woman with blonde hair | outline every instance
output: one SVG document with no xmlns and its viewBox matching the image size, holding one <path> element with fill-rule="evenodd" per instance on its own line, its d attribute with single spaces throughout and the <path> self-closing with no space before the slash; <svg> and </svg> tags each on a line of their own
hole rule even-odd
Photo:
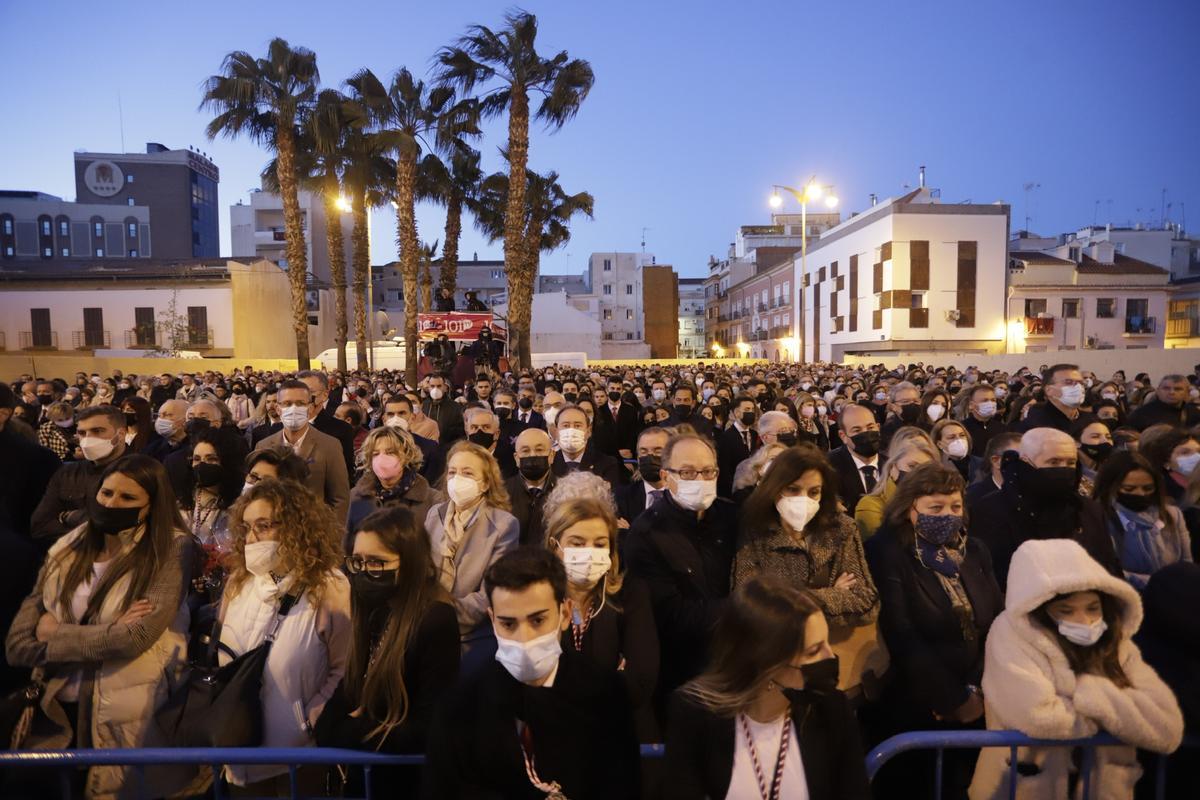
<svg viewBox="0 0 1200 800">
<path fill-rule="evenodd" d="M 913 426 L 905 426 L 896 431 L 889 444 L 884 469 L 885 480 L 878 481 L 872 491 L 861 498 L 855 509 L 854 517 L 864 540 L 873 536 L 883 522 L 884 509 L 895 493 L 898 482 L 908 472 L 923 464 L 940 462 L 941 454 L 928 435 L 922 430 Z"/>
<path fill-rule="evenodd" d="M 419 471 L 423 463 L 423 456 L 409 432 L 398 427 L 382 426 L 368 433 L 359 451 L 359 458 L 363 466 L 363 474 L 351 491 L 347 530 L 348 536 L 352 536 L 363 519 L 377 510 L 394 507 L 407 507 L 419 522 L 424 522 L 431 508 L 447 499 L 443 493 L 431 487 Z"/>
<path fill-rule="evenodd" d="M 574 479 L 585 477 L 600 481 L 598 477 L 585 473 L 576 473 L 560 479 L 547 502 L 546 546 L 563 560 L 567 576 L 567 590 L 572 616 L 570 626 L 562 634 L 562 648 L 576 650 L 601 667 L 620 672 L 626 687 L 641 742 L 659 741 L 651 704 L 659 666 L 659 643 L 648 590 L 638 579 L 628 576 L 621 567 L 618 545 L 618 522 L 611 499 L 582 493 L 565 500 L 555 501 L 555 497 L 565 486 L 569 490 Z"/>
<path fill-rule="evenodd" d="M 510 512 L 511 505 L 498 464 L 489 451 L 468 441 L 459 441 L 451 448 L 447 458 L 446 487 L 447 500 L 432 506 L 425 519 L 425 529 L 430 539 L 432 558 L 442 586 L 452 597 L 458 620 L 463 652 L 462 672 L 467 675 L 487 662 L 495 654 L 496 642 L 488 612 L 488 599 L 483 586 L 483 577 L 488 568 L 505 553 L 518 547 L 520 524 Z"/>
<path fill-rule="evenodd" d="M 255 484 L 238 499 L 231 512 L 232 547 L 229 573 L 220 610 L 220 665 L 261 645 L 269 629 L 275 628 L 275 635 L 264 670 L 262 691 L 263 747 L 311 747 L 313 726 L 344 675 L 351 636 L 349 582 L 339 570 L 342 527 L 330 507 L 298 483 L 266 479 Z M 277 765 L 226 767 L 226 779 L 258 795 L 279 795 L 288 793 L 287 766 Z M 320 774 L 300 769 L 306 795 L 319 787 Z"/>
</svg>

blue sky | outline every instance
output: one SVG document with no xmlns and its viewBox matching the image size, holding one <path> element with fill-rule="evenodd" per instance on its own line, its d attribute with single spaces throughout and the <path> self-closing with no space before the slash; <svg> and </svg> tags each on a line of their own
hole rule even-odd
<svg viewBox="0 0 1200 800">
<path fill-rule="evenodd" d="M 844 213 L 867 207 L 869 194 L 894 195 L 914 183 L 921 163 L 946 201 L 1010 202 L 1016 230 L 1028 214 L 1037 232 L 1056 233 L 1094 222 L 1159 221 L 1164 187 L 1173 222 L 1190 210 L 1192 230 L 1200 231 L 1200 67 L 1195 57 L 1200 2 L 1173 2 L 837 2 L 559 2 L 526 2 L 539 17 L 542 52 L 562 50 L 591 62 L 598 79 L 578 118 L 557 134 L 533 131 L 531 167 L 558 171 L 568 191 L 589 190 L 596 198 L 595 220 L 576 222 L 572 243 L 542 260 L 543 272 L 582 271 L 590 251 L 638 250 L 644 226 L 648 250 L 686 276 L 702 276 L 709 254 L 724 255 L 738 225 L 767 221 L 769 187 L 814 174 L 837 187 Z M 0 102 L 10 113 L 0 131 L 0 188 L 34 188 L 73 199 L 72 150 L 112 151 L 121 148 L 120 94 L 126 150 L 140 151 L 148 140 L 206 150 L 221 168 L 222 252 L 228 252 L 228 206 L 247 195 L 268 155 L 248 141 L 205 141 L 207 114 L 198 110 L 201 83 L 232 49 L 261 54 L 274 35 L 316 50 L 324 86 L 336 86 L 361 66 L 386 76 L 402 64 L 424 73 L 438 47 L 454 40 L 469 23 L 499 25 L 505 4 L 477 2 L 209 2 L 201 4 L 113 2 L 86 14 L 78 3 L 0 0 L 4 45 L 0 50 Z M 394 218 L 381 210 L 374 215 L 372 255 L 375 264 L 395 258 Z M 493 123 L 482 145 L 486 169 L 499 170 L 504 128 Z M 437 208 L 421 208 L 418 219 L 422 239 L 442 239 L 443 214 Z M 460 251 L 499 258 L 502 250 L 468 229 Z"/>
</svg>

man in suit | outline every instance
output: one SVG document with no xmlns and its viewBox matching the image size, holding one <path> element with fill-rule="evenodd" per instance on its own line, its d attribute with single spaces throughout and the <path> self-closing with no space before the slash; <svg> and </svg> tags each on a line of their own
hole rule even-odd
<svg viewBox="0 0 1200 800">
<path fill-rule="evenodd" d="M 413 406 L 410 398 L 402 393 L 389 398 L 385 404 L 381 416 L 381 424 L 407 431 L 422 454 L 423 462 L 420 474 L 432 485 L 440 479 L 445 469 L 445 454 L 436 441 L 413 433 L 411 429 Z"/>
<path fill-rule="evenodd" d="M 633 458 L 640 422 L 638 411 L 633 406 L 622 401 L 623 389 L 620 379 L 610 379 L 607 384 L 606 403 L 597 406 L 596 411 L 593 444 L 597 450 L 620 461 Z"/>
<path fill-rule="evenodd" d="M 843 445 L 829 453 L 829 460 L 839 475 L 839 496 L 848 514 L 852 515 L 857 504 L 862 495 L 870 492 L 883 477 L 883 459 L 879 453 L 881 442 L 880 428 L 875 413 L 871 408 L 858 404 L 846 404 L 839 419 L 839 436 Z"/>
<path fill-rule="evenodd" d="M 619 516 L 630 524 L 658 501 L 665 494 L 666 488 L 665 477 L 662 471 L 662 455 L 670 436 L 665 428 L 651 427 L 643 430 L 638 438 L 637 444 L 638 466 L 638 479 L 619 489 L 616 494 Z"/>
<path fill-rule="evenodd" d="M 296 377 L 306 384 L 312 395 L 312 402 L 310 408 L 310 421 L 314 428 L 338 441 L 341 446 L 348 476 L 353 476 L 356 471 L 356 459 L 354 445 L 354 432 L 352 427 L 333 416 L 326 407 L 329 402 L 329 382 L 327 376 L 322 373 L 310 370 L 298 372 Z"/>
<path fill-rule="evenodd" d="M 262 440 L 255 449 L 288 448 L 308 464 L 309 472 L 306 486 L 331 507 L 339 524 L 344 524 L 348 516 L 350 484 L 341 444 L 334 438 L 318 430 L 311 422 L 312 393 L 307 384 L 299 380 L 288 380 L 281 384 L 277 398 L 283 424 L 283 430 Z"/>
<path fill-rule="evenodd" d="M 462 407 L 449 396 L 450 386 L 445 374 L 433 373 L 427 377 L 427 388 L 428 396 L 422 403 L 422 413 L 437 423 L 440 443 L 447 446 L 465 437 Z"/>
<path fill-rule="evenodd" d="M 697 433 L 711 438 L 712 430 L 712 422 L 697 413 L 697 397 L 694 385 L 681 383 L 675 385 L 672 401 L 673 410 L 667 421 L 659 424 L 664 427 L 672 427 L 685 423 L 693 427 Z"/>
<path fill-rule="evenodd" d="M 545 540 L 544 521 L 544 504 L 547 496 L 553 489 L 557 480 L 550 468 L 552 453 L 552 441 L 545 431 L 535 428 L 528 428 L 516 436 L 515 451 L 518 473 L 505 481 L 512 506 L 511 512 L 517 519 L 520 525 L 520 544 L 542 546 Z"/>
<path fill-rule="evenodd" d="M 468 678 L 444 702 L 434 718 L 426 749 L 425 796 L 442 799 L 495 797 L 499 798 L 568 797 L 574 800 L 605 800 L 640 796 L 640 761 L 632 713 L 624 683 L 618 673 L 601 668 L 572 648 L 561 649 L 558 634 L 571 625 L 572 608 L 566 597 L 567 579 L 560 558 L 544 548 L 521 548 L 498 559 L 488 569 L 483 581 L 490 607 L 488 613 L 498 645 L 497 656 Z M 529 645 L 551 643 L 532 650 Z"/>
<path fill-rule="evenodd" d="M 717 442 L 720 473 L 718 484 L 719 495 L 726 498 L 731 497 L 734 477 L 738 464 L 753 454 L 761 444 L 755 425 L 758 418 L 758 405 L 753 397 L 740 394 L 734 403 L 730 418 L 733 424 L 719 435 Z"/>
<path fill-rule="evenodd" d="M 480 406 L 471 406 L 464 411 L 464 423 L 468 441 L 486 449 L 496 460 L 505 479 L 516 474 L 517 470 L 513 455 L 513 448 L 508 442 L 502 441 L 499 435 L 499 421 L 495 414 L 487 408 Z"/>
<path fill-rule="evenodd" d="M 997 398 L 994 388 L 986 384 L 977 384 L 970 389 L 966 416 L 962 423 L 969 433 L 972 444 L 972 455 L 983 457 L 987 450 L 987 446 L 992 438 L 1006 431 L 1007 427 L 998 410 Z"/>
<path fill-rule="evenodd" d="M 559 448 L 552 465 L 552 470 L 556 477 L 562 477 L 571 472 L 580 471 L 592 472 L 605 479 L 614 490 L 622 483 L 622 470 L 619 462 L 589 446 L 591 427 L 584 409 L 577 406 L 567 406 L 560 410 L 555 420 Z"/>
<path fill-rule="evenodd" d="M 528 384 L 521 387 L 518 391 L 516 405 L 517 403 L 516 419 L 521 424 L 522 429 L 532 427 L 546 430 L 546 420 L 542 414 L 534 410 L 535 400 L 535 392 L 532 385 Z"/>
<path fill-rule="evenodd" d="M 1084 402 L 1086 390 L 1082 374 L 1077 366 L 1072 364 L 1057 364 L 1043 370 L 1043 391 L 1046 401 L 1032 405 L 1020 429 L 1025 432 L 1038 428 L 1053 428 L 1067 434 L 1077 426 L 1081 428 L 1096 419 L 1092 414 L 1081 412 L 1079 406 Z"/>
</svg>

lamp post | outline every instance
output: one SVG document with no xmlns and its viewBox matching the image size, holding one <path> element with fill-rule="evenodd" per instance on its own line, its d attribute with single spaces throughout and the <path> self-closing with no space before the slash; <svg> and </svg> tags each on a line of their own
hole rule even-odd
<svg viewBox="0 0 1200 800">
<path fill-rule="evenodd" d="M 807 203 L 819 200 L 824 196 L 825 207 L 832 209 L 838 205 L 838 198 L 833 193 L 834 186 L 819 184 L 814 175 L 801 189 L 775 184 L 769 202 L 772 208 L 779 209 L 783 203 L 782 191 L 791 195 L 800 204 L 802 217 L 801 273 L 797 288 L 798 294 L 798 320 L 800 347 L 801 352 L 797 353 L 797 361 L 804 361 L 805 315 L 803 282 L 807 275 L 806 266 L 807 240 Z"/>
</svg>

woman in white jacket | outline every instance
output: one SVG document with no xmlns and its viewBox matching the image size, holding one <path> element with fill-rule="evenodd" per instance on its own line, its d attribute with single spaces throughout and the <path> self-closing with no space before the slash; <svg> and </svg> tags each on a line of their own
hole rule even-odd
<svg viewBox="0 0 1200 800">
<path fill-rule="evenodd" d="M 1094 770 L 1090 777 L 1093 799 L 1128 800 L 1141 774 L 1134 747 L 1166 753 L 1178 748 L 1184 731 L 1181 713 L 1173 693 L 1143 659 L 1131 638 L 1142 621 L 1142 606 L 1137 592 L 1126 582 L 1108 573 L 1074 540 L 1026 541 L 1015 553 L 1010 567 L 1005 610 L 994 622 L 987 639 L 983 682 L 988 729 L 1016 730 L 1033 737 L 1055 739 L 1083 738 L 1105 731 L 1128 744 L 1097 748 Z M 1067 799 L 1072 779 L 1071 749 L 1061 748 L 1019 748 L 1016 797 L 1042 800 Z M 971 800 L 1009 797 L 1009 749 L 985 748 L 980 755 L 970 792 Z"/>
</svg>

